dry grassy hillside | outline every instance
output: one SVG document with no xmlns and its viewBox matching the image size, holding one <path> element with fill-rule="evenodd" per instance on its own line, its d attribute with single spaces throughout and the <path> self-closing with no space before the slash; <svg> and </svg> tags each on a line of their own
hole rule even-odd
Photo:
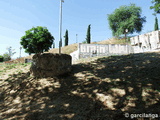
<svg viewBox="0 0 160 120">
<path fill-rule="evenodd" d="M 69 54 L 77 50 L 78 44 L 72 44 L 67 46 L 61 47 L 61 52 L 65 54 Z M 49 50 L 50 53 L 59 53 L 59 48 L 57 48 Z"/>
<path fill-rule="evenodd" d="M 92 44 L 126 44 L 126 40 L 124 39 L 111 38 L 111 39 L 101 41 L 97 42 L 92 42 Z"/>
<path fill-rule="evenodd" d="M 104 40 L 99 42 L 93 42 L 90 44 L 125 44 L 125 39 L 120 39 L 112 38 L 108 40 Z M 78 45 L 79 44 L 73 44 L 60 48 L 62 49 L 62 53 L 67 54 L 69 54 L 77 50 L 78 48 L 77 49 Z M 59 48 L 54 48 L 56 49 L 52 49 L 48 52 L 53 53 L 59 53 Z"/>
<path fill-rule="evenodd" d="M 146 113 L 159 114 L 160 106 L 160 53 L 155 53 L 133 54 L 132 55 L 116 56 L 105 57 L 88 59 L 83 59 L 74 64 L 72 68 L 72 72 L 68 75 L 51 78 L 36 79 L 29 74 L 29 64 L 21 64 L 10 67 L 1 64 L 0 67 L 0 119 L 5 120 L 126 120 L 125 113 Z M 8 68 L 5 71 L 4 68 Z"/>
</svg>

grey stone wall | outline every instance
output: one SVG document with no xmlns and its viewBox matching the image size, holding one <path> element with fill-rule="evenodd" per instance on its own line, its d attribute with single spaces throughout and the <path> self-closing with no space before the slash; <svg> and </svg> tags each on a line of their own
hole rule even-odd
<svg viewBox="0 0 160 120">
<path fill-rule="evenodd" d="M 34 55 L 32 59 L 33 62 L 32 63 L 30 70 L 31 74 L 36 77 L 41 78 L 48 77 L 52 77 L 62 75 L 67 73 L 71 71 L 71 56 L 66 54 L 56 54 L 48 53 L 44 53 L 42 54 Z"/>
</svg>

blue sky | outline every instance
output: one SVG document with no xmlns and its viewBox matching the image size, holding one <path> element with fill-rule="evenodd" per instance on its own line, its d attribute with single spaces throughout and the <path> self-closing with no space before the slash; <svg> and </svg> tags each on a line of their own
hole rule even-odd
<svg viewBox="0 0 160 120">
<path fill-rule="evenodd" d="M 112 37 L 112 33 L 109 27 L 107 19 L 107 14 L 111 14 L 114 10 L 122 5 L 130 5 L 130 3 L 134 3 L 142 8 L 142 16 L 146 16 L 147 21 L 144 25 L 143 31 L 140 33 L 142 34 L 153 30 L 154 26 L 154 16 L 152 15 L 153 11 L 148 8 L 152 5 L 150 0 L 64 0 L 63 7 L 63 24 L 62 35 L 64 35 L 67 28 L 69 32 L 69 44 L 72 44 L 76 42 L 76 34 L 78 34 L 78 42 L 81 42 L 85 40 L 88 25 L 91 24 L 91 32 L 92 42 L 97 41 L 106 40 Z M 10 46 L 14 49 L 16 53 L 13 58 L 19 57 L 20 40 L 23 35 L 25 35 L 25 31 L 32 28 L 32 27 L 41 26 L 47 27 L 50 32 L 51 32 L 55 39 L 56 47 L 58 47 L 59 35 L 59 16 L 60 0 L 1 0 L 0 3 L 0 55 L 1 55 L 8 51 L 5 49 Z M 28 55 L 22 49 L 22 56 Z"/>
</svg>

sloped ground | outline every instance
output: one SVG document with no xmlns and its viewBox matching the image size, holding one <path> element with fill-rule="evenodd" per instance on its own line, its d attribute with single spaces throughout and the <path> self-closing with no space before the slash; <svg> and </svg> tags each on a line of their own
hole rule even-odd
<svg viewBox="0 0 160 120">
<path fill-rule="evenodd" d="M 124 113 L 145 113 L 160 114 L 160 53 L 146 53 L 144 54 L 137 54 L 121 56 L 115 56 L 99 58 L 93 58 L 90 63 L 90 60 L 84 59 L 73 65 L 73 69 L 71 73 L 67 75 L 53 78 L 36 79 L 29 75 L 28 68 L 23 72 L 10 75 L 8 78 L 1 79 L 0 84 L 0 113 L 1 119 L 14 120 L 69 120 L 67 119 L 74 120 L 125 120 Z"/>
<path fill-rule="evenodd" d="M 67 46 L 61 47 L 61 52 L 65 54 L 69 54 L 77 50 L 78 48 L 77 49 L 78 45 L 79 44 L 72 44 Z M 59 48 L 55 48 L 48 51 L 51 53 L 59 53 Z"/>
<path fill-rule="evenodd" d="M 125 38 L 117 39 L 119 38 L 111 38 L 107 40 L 103 40 L 98 42 L 93 42 L 90 44 L 126 44 L 126 40 Z M 129 44 L 131 42 L 127 42 Z"/>
<path fill-rule="evenodd" d="M 103 40 L 98 42 L 91 42 L 91 44 L 126 44 L 126 40 L 125 39 L 111 38 L 107 40 Z M 71 44 L 67 46 L 61 47 L 61 52 L 65 54 L 69 54 L 77 50 L 78 49 L 78 45 L 76 42 L 75 44 Z M 51 53 L 59 53 L 59 48 L 55 48 L 48 51 Z"/>
<path fill-rule="evenodd" d="M 13 75 L 14 74 L 20 74 L 25 72 L 29 70 L 30 66 L 30 63 L 10 63 L 4 64 L 6 63 L 0 63 L 0 86 L 2 82 L 3 81 L 8 78 L 8 77 Z"/>
</svg>

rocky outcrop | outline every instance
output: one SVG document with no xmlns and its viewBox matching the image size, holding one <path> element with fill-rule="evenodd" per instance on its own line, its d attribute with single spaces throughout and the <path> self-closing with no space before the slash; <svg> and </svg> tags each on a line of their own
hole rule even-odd
<svg viewBox="0 0 160 120">
<path fill-rule="evenodd" d="M 71 56 L 66 54 L 56 54 L 48 53 L 44 53 L 42 54 L 38 54 L 33 56 L 32 60 L 32 64 L 30 70 L 31 74 L 33 74 L 33 76 L 40 78 L 48 77 L 52 77 L 62 75 L 67 73 L 71 71 Z"/>
</svg>

